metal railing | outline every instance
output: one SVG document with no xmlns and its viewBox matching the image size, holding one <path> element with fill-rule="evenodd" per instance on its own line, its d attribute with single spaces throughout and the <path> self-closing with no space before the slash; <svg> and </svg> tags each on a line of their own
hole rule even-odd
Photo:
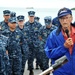
<svg viewBox="0 0 75 75">
<path fill-rule="evenodd" d="M 66 63 L 68 62 L 67 57 L 66 56 L 62 56 L 62 57 L 56 60 L 55 63 L 56 64 L 54 64 L 49 68 L 38 75 L 45 75 L 49 73 L 51 73 L 55 70 L 62 66 Z"/>
</svg>

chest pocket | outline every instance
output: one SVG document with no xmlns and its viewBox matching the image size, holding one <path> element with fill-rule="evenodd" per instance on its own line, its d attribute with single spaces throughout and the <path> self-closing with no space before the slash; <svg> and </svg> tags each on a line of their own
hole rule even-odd
<svg viewBox="0 0 75 75">
<path fill-rule="evenodd" d="M 42 37 L 47 37 L 47 31 L 45 30 L 43 30 L 43 34 Z"/>
<path fill-rule="evenodd" d="M 37 36 L 39 32 L 37 26 L 35 29 L 34 27 L 34 32 L 35 36 Z"/>
<path fill-rule="evenodd" d="M 5 48 L 6 44 L 5 41 L 1 40 L 0 41 L 0 45 L 3 45 Z"/>
<path fill-rule="evenodd" d="M 19 45 L 20 41 L 20 35 L 14 34 L 10 34 L 9 39 L 9 45 L 13 45 L 14 46 Z"/>
<path fill-rule="evenodd" d="M 47 37 L 47 33 L 45 31 L 43 34 L 44 37 Z"/>
</svg>

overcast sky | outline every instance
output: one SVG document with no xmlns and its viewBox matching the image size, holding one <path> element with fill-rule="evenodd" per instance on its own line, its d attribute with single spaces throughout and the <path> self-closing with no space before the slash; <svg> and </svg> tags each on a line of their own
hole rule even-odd
<svg viewBox="0 0 75 75">
<path fill-rule="evenodd" d="M 75 0 L 1 0 L 0 5 L 0 7 L 24 7 L 24 8 L 28 7 L 41 8 L 55 8 L 68 7 L 70 8 L 75 7 Z"/>
</svg>

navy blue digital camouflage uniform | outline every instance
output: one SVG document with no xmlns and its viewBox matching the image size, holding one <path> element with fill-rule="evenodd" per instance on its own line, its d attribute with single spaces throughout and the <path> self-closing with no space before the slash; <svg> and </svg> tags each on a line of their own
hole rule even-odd
<svg viewBox="0 0 75 75">
<path fill-rule="evenodd" d="M 8 43 L 8 49 L 9 57 L 11 68 L 11 75 L 21 75 L 22 63 L 22 55 L 21 51 L 20 42 L 24 39 L 21 37 L 23 37 L 22 33 L 18 30 L 16 30 L 13 32 L 11 32 L 11 31 L 7 29 L 7 30 L 4 31 L 3 34 L 8 37 L 9 40 L 8 41 L 9 45 Z M 22 46 L 23 48 L 25 47 L 23 46 Z"/>
<path fill-rule="evenodd" d="M 41 19 L 39 18 L 41 17 L 35 16 L 34 20 L 40 23 L 39 20 Z M 39 66 L 39 60 L 38 62 L 36 58 L 36 69 L 39 69 L 40 64 Z M 36 56 L 36 55 L 35 54 L 35 56 Z"/>
<path fill-rule="evenodd" d="M 4 30 L 9 28 L 8 23 L 4 22 L 6 21 L 1 21 L 3 22 L 0 22 L 0 27 L 1 25 L 3 32 Z"/>
<path fill-rule="evenodd" d="M 24 39 L 26 39 L 25 46 L 24 45 L 25 49 L 22 49 L 22 44 L 21 46 L 22 58 L 22 75 L 24 72 L 26 61 L 28 58 L 29 49 L 27 41 L 28 41 L 28 33 L 29 31 L 27 27 L 23 26 L 23 29 L 20 28 L 18 24 L 17 29 L 21 30 L 24 36 Z M 18 21 L 23 21 L 24 20 L 24 16 L 23 15 L 19 15 L 17 18 Z"/>
<path fill-rule="evenodd" d="M 19 29 L 15 29 L 12 33 L 12 31 L 9 30 L 11 29 L 6 29 L 3 33 L 4 35 L 8 37 L 8 51 L 10 63 L 11 69 L 11 75 L 23 75 L 21 74 L 22 64 L 22 57 L 21 48 L 20 44 L 21 44 L 23 49 L 25 49 L 25 44 L 26 40 L 25 40 L 23 35 L 21 31 Z M 15 18 L 11 18 L 10 17 L 9 22 L 16 22 L 16 19 Z"/>
<path fill-rule="evenodd" d="M 0 23 L 0 24 L 2 31 L 9 28 L 8 23 L 8 22 L 3 21 L 1 22 Z M 4 10 L 3 13 L 4 17 L 5 16 L 9 15 L 10 17 L 11 11 L 7 10 Z"/>
<path fill-rule="evenodd" d="M 47 28 L 47 26 L 50 26 L 50 25 L 52 21 L 51 22 L 51 17 L 48 16 L 44 18 L 45 24 L 45 26 L 42 26 L 39 31 L 39 35 L 40 43 L 40 51 L 39 49 L 40 61 L 42 63 L 40 63 L 42 71 L 47 70 L 45 69 L 49 68 L 49 60 L 45 54 L 44 49 L 45 44 L 48 36 L 56 27 L 53 25 L 51 25 L 51 27 Z M 41 38 L 41 39 L 40 40 L 40 38 Z"/>
<path fill-rule="evenodd" d="M 10 70 L 9 69 L 10 66 L 8 54 L 7 56 L 6 52 L 7 46 L 7 42 L 8 38 L 3 35 L 1 35 L 1 30 L 0 33 L 0 75 L 8 75 Z"/>
<path fill-rule="evenodd" d="M 39 40 L 38 37 L 39 29 L 42 25 L 39 23 L 35 21 L 32 23 L 31 24 L 28 20 L 25 24 L 25 27 L 28 27 L 29 31 L 28 33 L 29 37 L 28 43 L 29 47 L 29 51 L 28 64 L 28 70 L 33 70 L 34 66 L 33 68 L 34 55 L 36 55 L 36 58 L 39 62 L 39 56 L 38 58 L 39 54 L 38 51 L 39 53 L 39 46 L 38 48 L 39 44 Z M 29 11 L 29 16 L 34 16 L 34 12 L 33 11 Z"/>
</svg>

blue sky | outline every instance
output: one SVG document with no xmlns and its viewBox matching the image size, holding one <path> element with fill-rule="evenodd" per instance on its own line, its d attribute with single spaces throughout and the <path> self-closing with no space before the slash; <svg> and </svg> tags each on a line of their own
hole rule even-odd
<svg viewBox="0 0 75 75">
<path fill-rule="evenodd" d="M 68 7 L 70 8 L 75 7 L 75 0 L 1 0 L 0 5 L 0 7 L 25 7 L 23 8 L 28 7 L 41 8 L 55 8 Z"/>
</svg>

